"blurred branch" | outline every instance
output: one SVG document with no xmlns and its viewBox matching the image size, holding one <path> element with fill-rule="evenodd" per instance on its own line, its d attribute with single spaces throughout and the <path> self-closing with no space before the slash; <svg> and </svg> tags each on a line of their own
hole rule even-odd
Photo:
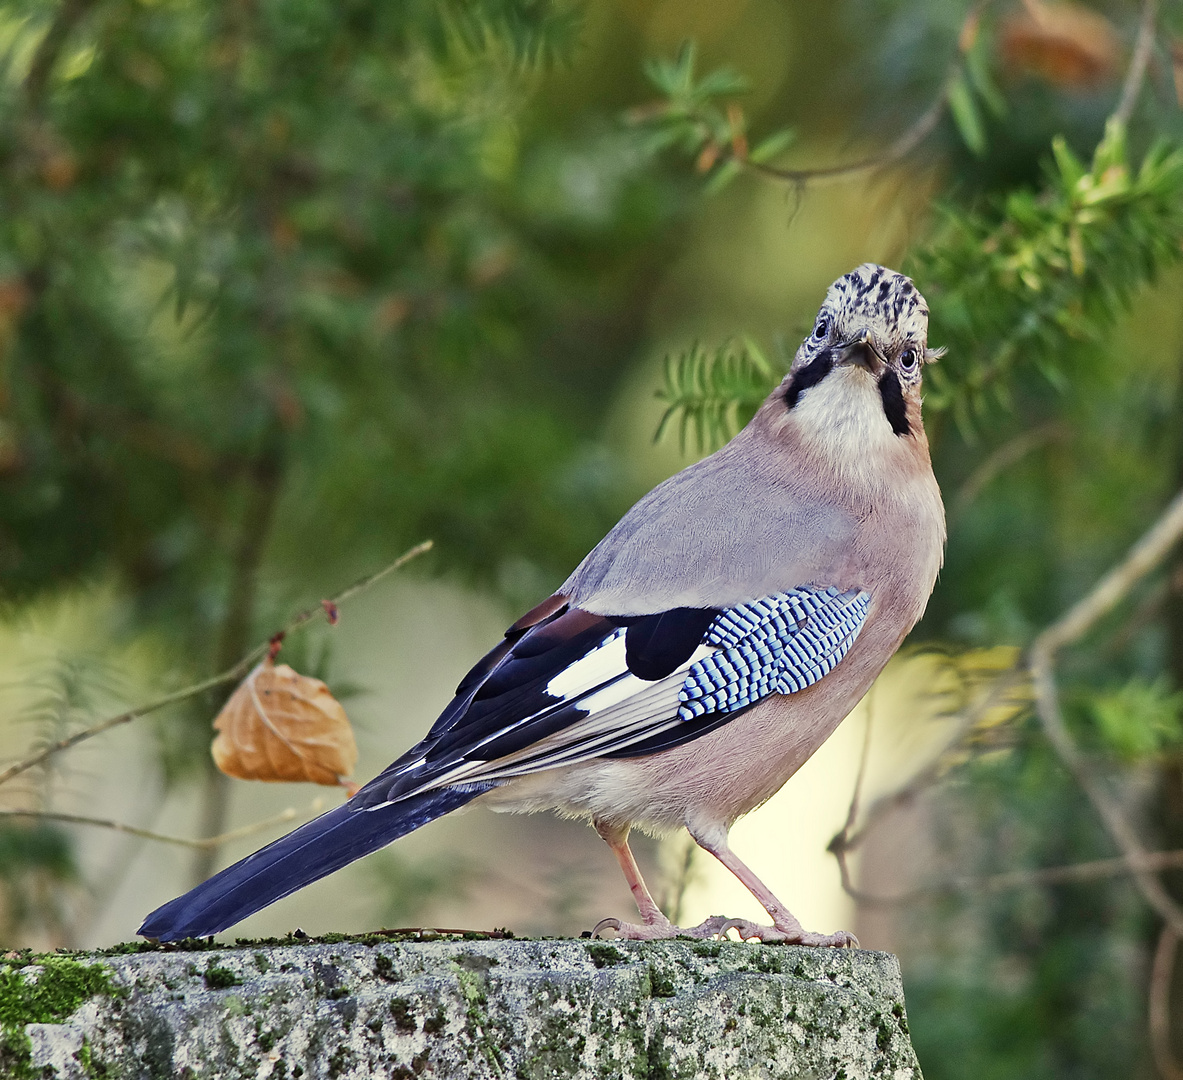
<svg viewBox="0 0 1183 1080">
<path fill-rule="evenodd" d="M 827 849 L 837 856 L 842 867 L 845 853 L 859 846 L 876 823 L 892 810 L 910 802 L 922 791 L 934 783 L 941 776 L 946 758 L 981 721 L 993 709 L 1003 705 L 1007 694 L 1021 681 L 1022 667 L 1017 664 L 997 675 L 979 700 L 961 712 L 954 731 L 928 764 L 897 789 L 878 798 L 872 803 L 858 828 L 852 831 L 857 813 L 857 805 L 852 798 L 853 813 L 849 812 L 845 826 L 830 842 Z M 856 786 L 855 799 L 859 796 Z"/>
<path fill-rule="evenodd" d="M 118 714 L 79 731 L 46 747 L 0 772 L 0 785 L 38 765 L 51 756 L 115 727 L 135 720 L 166 707 L 243 677 L 269 650 L 273 643 L 300 629 L 318 617 L 324 617 L 331 623 L 335 621 L 335 608 L 358 593 L 369 588 L 407 563 L 430 550 L 434 542 L 427 540 L 410 549 L 383 569 L 358 581 L 318 607 L 299 613 L 280 631 L 269 640 L 255 647 L 236 663 L 225 671 L 138 707 Z"/>
<path fill-rule="evenodd" d="M 1133 879 L 1146 901 L 1174 929 L 1183 937 L 1183 911 L 1152 872 L 1144 868 L 1143 861 L 1147 853 L 1134 829 L 1127 820 L 1116 800 L 1094 773 L 1089 762 L 1076 745 L 1063 721 L 1054 675 L 1053 652 L 1032 646 L 1029 663 L 1035 686 L 1037 712 L 1045 733 L 1054 750 L 1085 792 L 1114 843 L 1130 863 Z"/>
<path fill-rule="evenodd" d="M 24 818 L 100 827 L 137 837 L 200 850 L 207 850 L 293 820 L 301 815 L 293 808 L 289 807 L 276 815 L 215 836 L 197 839 L 171 836 L 108 819 L 48 811 L 0 809 L 0 818 Z M 311 812 L 316 812 L 316 803 L 321 800 L 315 800 Z"/>
<path fill-rule="evenodd" d="M 738 159 L 745 168 L 770 178 L 801 186 L 847 179 L 860 174 L 880 170 L 910 155 L 935 129 L 945 110 L 950 86 L 961 72 L 962 65 L 960 61 L 954 63 L 937 96 L 922 115 L 883 152 L 846 165 L 797 170 L 783 169 L 753 161 L 745 157 Z"/>
<path fill-rule="evenodd" d="M 1064 616 L 1041 633 L 1031 645 L 1031 654 L 1045 653 L 1049 656 L 1063 647 L 1080 639 L 1121 602 L 1141 579 L 1163 561 L 1183 535 L 1183 491 L 1177 494 L 1157 521 L 1132 547 L 1124 560 L 1105 575 L 1089 594 L 1076 603 Z"/>
<path fill-rule="evenodd" d="M 283 427 L 274 415 L 247 473 L 246 503 L 238 526 L 238 539 L 233 556 L 229 601 L 221 627 L 214 667 L 218 669 L 229 668 L 248 646 L 251 624 L 254 618 L 258 574 L 284 477 Z M 204 836 L 217 836 L 225 830 L 229 779 L 207 754 L 204 760 L 205 770 L 200 817 L 200 833 Z M 211 845 L 196 852 L 191 870 L 192 883 L 196 885 L 211 875 L 217 855 L 217 845 Z M 222 705 L 224 697 L 210 702 L 211 713 Z"/>
<path fill-rule="evenodd" d="M 974 470 L 958 490 L 952 502 L 949 514 L 950 522 L 959 518 L 998 475 L 1034 451 L 1051 442 L 1064 438 L 1067 433 L 1062 424 L 1054 421 L 1023 432 L 994 449 Z"/>
<path fill-rule="evenodd" d="M 95 0 L 64 0 L 34 54 L 25 83 L 25 91 L 28 102 L 35 111 L 40 107 L 53 69 L 71 32 L 94 5 Z"/>
<path fill-rule="evenodd" d="M 1183 849 L 1159 852 L 1149 852 L 1137 857 L 1104 859 L 1057 867 L 1011 871 L 980 877 L 958 877 L 892 895 L 870 894 L 857 889 L 852 883 L 844 851 L 837 853 L 844 891 L 858 902 L 873 906 L 897 906 L 940 895 L 961 894 L 975 895 L 990 892 L 1001 892 L 1034 886 L 1084 882 L 1133 874 L 1183 868 Z"/>
<path fill-rule="evenodd" d="M 1110 836 L 1133 869 L 1133 878 L 1146 900 L 1178 935 L 1183 937 L 1183 911 L 1152 872 L 1139 866 L 1146 853 L 1134 828 L 1130 825 L 1115 798 L 1110 794 L 1068 732 L 1062 716 L 1055 679 L 1055 653 L 1084 636 L 1124 598 L 1137 582 L 1164 560 L 1183 535 L 1183 495 L 1182 491 L 1118 566 L 1105 575 L 1092 591 L 1037 637 L 1028 651 L 1028 665 L 1035 686 L 1037 714 L 1052 747 L 1088 796 Z"/>
<path fill-rule="evenodd" d="M 1116 802 L 1098 779 L 1066 728 L 1060 709 L 1054 674 L 1054 657 L 1060 649 L 1081 639 L 1121 602 L 1142 578 L 1160 564 L 1183 537 L 1183 492 L 1179 492 L 1152 527 L 1132 547 L 1124 560 L 1106 574 L 1087 595 L 1036 637 L 1023 660 L 1000 674 L 976 705 L 964 711 L 956 730 L 932 763 L 897 790 L 875 801 L 858 831 L 850 832 L 855 814 L 850 812 L 844 829 L 832 839 L 828 847 L 838 860 L 844 890 L 857 901 L 872 903 L 901 903 L 932 888 L 894 898 L 878 898 L 858 892 L 851 882 L 845 854 L 860 844 L 876 822 L 893 808 L 907 802 L 937 778 L 944 757 L 990 709 L 998 705 L 1027 670 L 1034 685 L 1037 714 L 1052 747 L 1090 799 L 1122 858 L 1052 871 L 1020 871 L 990 879 L 967 879 L 935 888 L 960 890 L 988 888 L 991 882 L 1006 882 L 1001 887 L 1055 880 L 1074 880 L 1069 874 L 1102 876 L 1110 871 L 1131 874 L 1143 897 L 1182 938 L 1183 912 L 1153 873 L 1175 862 L 1160 863 L 1155 860 L 1180 858 L 1180 853 L 1148 853 Z"/>
<path fill-rule="evenodd" d="M 1155 39 L 1155 27 L 1158 5 L 1157 0 L 1144 0 L 1135 46 L 1117 107 L 1112 115 L 1112 119 L 1124 127 L 1127 126 L 1143 85 Z"/>
<path fill-rule="evenodd" d="M 938 93 L 927 109 L 884 151 L 848 165 L 806 170 L 786 170 L 741 158 L 741 165 L 768 177 L 799 185 L 847 179 L 854 176 L 883 169 L 909 156 L 936 128 L 950 103 L 950 98 L 959 82 L 965 77 L 967 57 L 978 34 L 982 12 L 990 0 L 979 0 L 968 11 L 962 23 L 959 34 L 959 55 L 949 66 Z"/>
<path fill-rule="evenodd" d="M 1162 1080 L 1183 1080 L 1183 1070 L 1176 1061 L 1170 1043 L 1170 996 L 1179 941 L 1179 937 L 1170 925 L 1163 926 L 1153 958 L 1148 998 L 1148 1025 L 1152 1056 L 1157 1070 Z"/>
</svg>

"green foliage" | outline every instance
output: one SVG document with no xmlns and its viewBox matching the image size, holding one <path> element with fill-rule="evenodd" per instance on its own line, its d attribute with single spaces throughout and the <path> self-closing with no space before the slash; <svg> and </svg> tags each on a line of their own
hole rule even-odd
<svg viewBox="0 0 1183 1080">
<path fill-rule="evenodd" d="M 688 433 L 693 432 L 695 446 L 700 452 L 718 447 L 750 419 L 788 364 L 778 373 L 755 342 L 746 336 L 709 351 L 696 343 L 688 352 L 665 358 L 664 385 L 657 395 L 667 406 L 654 437 L 659 439 L 672 423 L 676 423 L 680 444 L 685 450 Z"/>
<path fill-rule="evenodd" d="M 1087 709 L 1106 748 L 1124 760 L 1133 761 L 1149 758 L 1171 748 L 1177 748 L 1183 738 L 1183 691 L 1172 691 L 1169 681 L 1164 675 L 1152 680 L 1135 677 L 1116 690 L 1105 693 L 1093 693 L 1088 696 Z"/>
<path fill-rule="evenodd" d="M 791 144 L 794 134 L 786 129 L 776 131 L 749 148 L 744 113 L 732 99 L 748 90 L 746 81 L 728 68 L 718 68 L 697 80 L 695 74 L 697 48 L 693 42 L 686 42 L 674 60 L 656 59 L 645 64 L 646 75 L 663 97 L 659 102 L 633 111 L 631 119 L 646 132 L 647 149 L 654 153 L 672 148 L 695 159 L 697 172 L 709 175 L 707 192 L 718 191 L 736 177 L 746 163 L 763 164 L 772 160 Z"/>
<path fill-rule="evenodd" d="M 0 372 L 0 560 L 7 595 L 28 596 L 51 584 L 114 567 L 149 611 L 189 630 L 195 661 L 223 637 L 267 551 L 249 537 L 273 538 L 270 556 L 323 567 L 326 550 L 375 561 L 431 534 L 445 564 L 494 581 L 505 561 L 530 561 L 542 576 L 564 573 L 604 524 L 600 499 L 560 544 L 511 511 L 527 502 L 558 512 L 564 472 L 595 420 L 585 395 L 573 424 L 547 422 L 575 355 L 554 356 L 542 346 L 565 335 L 545 299 L 559 286 L 576 298 L 568 317 L 611 322 L 614 256 L 588 260 L 598 247 L 618 252 L 617 228 L 639 239 L 657 222 L 638 200 L 617 202 L 572 246 L 568 231 L 535 220 L 518 175 L 533 159 L 518 122 L 538 81 L 519 70 L 523 61 L 553 54 L 572 17 L 569 4 L 502 0 L 473 4 L 270 4 L 237 13 L 215 4 L 142 6 L 129 0 L 97 8 L 83 24 L 63 26 L 59 54 L 37 53 L 37 39 L 57 7 L 7 8 L 10 77 L 0 88 L 0 305 L 4 360 Z M 638 157 L 616 186 L 624 192 L 645 163 Z M 498 495 L 505 513 L 475 512 Z M 491 427 L 507 433 L 494 449 L 485 437 Z"/>
<path fill-rule="evenodd" d="M 580 12 L 574 4 L 563 6 L 540 0 L 484 0 L 480 3 L 454 1 L 422 5 L 426 16 L 436 7 L 442 26 L 455 34 L 472 53 L 480 54 L 499 47 L 507 50 L 516 63 L 527 65 L 535 65 L 568 59 L 575 46 L 580 22 Z"/>
<path fill-rule="evenodd" d="M 978 211 L 946 205 L 933 238 L 910 254 L 906 268 L 922 285 L 931 308 L 930 341 L 948 347 L 948 356 L 926 371 L 926 406 L 930 412 L 951 409 L 964 435 L 972 435 L 992 405 L 1010 406 L 1015 378 L 1033 369 L 1058 388 L 1065 387 L 1085 347 L 1096 348 L 1129 307 L 1133 295 L 1183 255 L 1183 151 L 1161 142 L 1148 151 L 1136 169 L 1128 163 L 1124 133 L 1112 125 L 1086 168 L 1060 138 L 1053 141 L 1053 160 L 1042 191 L 1018 190 Z M 726 345 L 714 351 L 697 347 L 668 364 L 663 399 L 669 405 L 661 429 L 680 413 L 684 440 L 687 423 L 694 425 L 700 446 L 719 443 L 734 430 L 728 420 L 760 401 L 774 383 L 774 373 L 768 365 Z"/>
<path fill-rule="evenodd" d="M 975 155 L 981 157 L 986 153 L 987 147 L 985 130 L 977 105 L 974 100 L 969 80 L 964 73 L 952 79 L 948 92 L 948 102 L 951 114 L 966 145 Z"/>
<path fill-rule="evenodd" d="M 648 245 L 680 210 L 676 189 L 655 172 L 636 132 L 609 131 L 615 109 L 549 116 L 539 91 L 573 47 L 580 10 L 566 0 L 399 1 L 271 0 L 250 4 L 20 1 L 0 5 L 0 600 L 13 606 L 99 578 L 131 600 L 112 634 L 161 645 L 146 679 L 177 688 L 230 663 L 330 588 L 430 537 L 436 548 L 416 572 L 452 572 L 528 606 L 554 587 L 621 510 L 620 470 L 593 444 L 620 366 L 641 334 L 641 305 L 656 281 Z M 208 749 L 220 691 L 155 715 L 164 786 L 210 769 Z M 36 921 L 35 885 L 64 892 L 48 866 L 14 861 L 5 917 Z M 54 714 L 73 729 L 95 712 L 69 706 Z"/>
<path fill-rule="evenodd" d="M 964 433 L 972 432 L 993 404 L 1009 405 L 1016 369 L 1033 368 L 1061 388 L 1079 365 L 1081 349 L 1099 344 L 1129 306 L 1132 295 L 1180 258 L 1183 239 L 1183 151 L 1163 142 L 1150 149 L 1135 169 L 1128 160 L 1124 130 L 1111 124 L 1089 167 L 1080 162 L 1061 138 L 1053 141 L 1053 156 L 1042 191 L 1016 190 L 978 210 L 964 211 L 948 206 L 933 238 L 909 257 L 907 269 L 922 285 L 931 307 L 930 339 L 949 348 L 948 357 L 928 371 L 928 409 L 951 409 Z"/>
<path fill-rule="evenodd" d="M 949 79 L 945 94 L 950 113 L 965 145 L 975 157 L 983 158 L 989 148 L 983 109 L 998 120 L 1007 114 L 1007 103 L 996 83 L 991 68 L 992 41 L 988 35 L 975 31 L 971 45 L 964 51 L 962 64 Z"/>
<path fill-rule="evenodd" d="M 1117 1075 L 1144 1076 L 1148 1058 L 1141 1012 L 1145 976 L 1138 952 L 1143 917 L 1140 901 L 1128 879 L 1119 877 L 1075 883 L 1029 884 L 1023 889 L 972 893 L 956 903 L 931 901 L 917 906 L 902 916 L 914 937 L 905 971 L 911 1035 L 926 1076 L 939 1080 L 983 1077 L 989 1080 L 1042 1080 L 1059 1075 L 1098 1080 Z M 973 876 L 1065 865 L 1112 856 L 1112 849 L 1100 833 L 1086 798 L 1047 746 L 1033 717 L 1011 730 L 1008 747 L 971 761 L 934 809 L 939 855 L 961 873 Z"/>
</svg>

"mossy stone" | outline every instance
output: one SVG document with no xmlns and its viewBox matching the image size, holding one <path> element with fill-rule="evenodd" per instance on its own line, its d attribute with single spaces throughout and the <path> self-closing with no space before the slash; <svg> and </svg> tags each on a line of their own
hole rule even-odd
<svg viewBox="0 0 1183 1080">
<path fill-rule="evenodd" d="M 26 954 L 0 967 L 0 1042 L 0 1075 L 7 1080 L 135 1080 L 261 1076 L 282 1080 L 324 1077 L 345 1080 L 370 1076 L 542 1080 L 680 1080 L 782 1080 L 843 1075 L 848 1080 L 921 1080 L 910 1043 L 897 962 L 887 954 L 698 941 L 630 942 L 491 940 L 459 935 L 428 941 L 334 936 L 331 942 L 292 939 L 234 947 L 108 950 L 103 956 L 38 957 Z"/>
</svg>

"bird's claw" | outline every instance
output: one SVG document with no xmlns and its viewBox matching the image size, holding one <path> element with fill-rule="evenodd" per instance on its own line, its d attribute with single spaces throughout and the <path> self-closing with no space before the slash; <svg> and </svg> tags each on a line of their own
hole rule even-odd
<svg viewBox="0 0 1183 1080">
<path fill-rule="evenodd" d="M 684 932 L 667 920 L 638 924 L 625 922 L 616 918 L 609 917 L 599 921 L 592 931 L 592 938 L 600 937 L 602 931 L 608 929 L 614 930 L 623 940 L 663 940 L 678 936 Z"/>
<path fill-rule="evenodd" d="M 694 927 L 680 928 L 667 921 L 639 924 L 628 923 L 615 918 L 606 918 L 597 923 L 592 932 L 592 938 L 599 937 L 602 931 L 612 929 L 624 940 L 661 940 L 679 937 L 688 937 L 700 939 L 723 938 L 734 928 L 743 941 L 754 940 L 769 944 L 782 943 L 811 947 L 860 948 L 858 939 L 852 932 L 840 931 L 827 935 L 804 931 L 799 927 L 785 930 L 744 920 L 715 915 Z"/>
<path fill-rule="evenodd" d="M 725 938 L 729 930 L 735 930 L 743 942 L 762 942 L 766 945 L 805 945 L 812 949 L 859 949 L 859 939 L 847 930 L 840 930 L 833 933 L 811 933 L 807 930 L 802 930 L 800 925 L 783 927 L 768 926 L 745 919 L 730 919 L 723 916 L 715 916 L 696 926 L 692 932 L 695 937 L 706 937 L 693 931 L 709 931 L 711 937 Z"/>
<path fill-rule="evenodd" d="M 839 948 L 860 948 L 859 942 L 855 934 L 845 931 L 840 931 L 827 935 L 805 931 L 799 927 L 783 930 L 777 927 L 758 924 L 742 919 L 719 919 L 718 935 L 723 938 L 730 929 L 735 929 L 743 941 L 756 940 L 768 944 L 790 944 L 808 947 Z"/>
</svg>

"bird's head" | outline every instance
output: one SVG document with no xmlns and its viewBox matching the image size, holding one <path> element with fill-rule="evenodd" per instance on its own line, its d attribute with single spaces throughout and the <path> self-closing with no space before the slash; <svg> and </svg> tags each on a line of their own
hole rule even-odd
<svg viewBox="0 0 1183 1080">
<path fill-rule="evenodd" d="M 922 365 L 937 358 L 944 351 L 927 348 L 928 306 L 910 279 L 890 269 L 867 262 L 832 283 L 808 337 L 802 342 L 788 375 L 774 395 L 780 409 L 788 412 L 801 428 L 814 430 L 828 442 L 856 440 L 862 450 L 894 439 L 924 438 L 919 414 Z"/>
</svg>

